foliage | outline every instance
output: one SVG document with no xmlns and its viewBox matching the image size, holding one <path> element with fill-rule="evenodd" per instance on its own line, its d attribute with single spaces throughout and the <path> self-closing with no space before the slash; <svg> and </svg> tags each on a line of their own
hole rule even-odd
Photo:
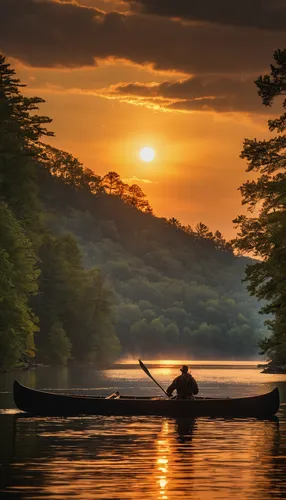
<svg viewBox="0 0 286 500">
<path fill-rule="evenodd" d="M 230 246 L 218 231 L 213 234 L 205 225 L 205 236 L 198 234 L 196 228 L 185 227 L 178 222 L 160 219 L 139 210 L 135 210 L 114 194 L 98 193 L 88 196 L 85 189 L 78 189 L 76 195 L 64 181 L 56 176 L 50 177 L 44 172 L 40 187 L 41 200 L 47 212 L 57 214 L 50 221 L 51 230 L 58 233 L 72 232 L 77 238 L 83 252 L 85 265 L 89 267 L 100 267 L 114 290 L 112 320 L 124 353 L 156 355 L 188 353 L 198 357 L 251 356 L 257 353 L 257 343 L 262 334 L 262 320 L 259 316 L 256 300 L 250 298 L 241 282 L 246 264 L 249 259 L 235 257 Z"/>
<path fill-rule="evenodd" d="M 41 157 L 42 163 L 51 174 L 56 176 L 63 180 L 68 185 L 72 187 L 76 190 L 84 190 L 90 194 L 105 194 L 114 196 L 137 209 L 147 213 L 152 214 L 152 209 L 146 199 L 146 195 L 139 186 L 135 184 L 129 185 L 122 181 L 118 173 L 111 171 L 102 177 L 97 175 L 91 170 L 84 167 L 78 159 L 74 158 L 71 154 L 46 145 L 43 148 Z"/>
<path fill-rule="evenodd" d="M 0 369 L 16 365 L 19 360 L 34 357 L 34 342 L 33 337 L 34 333 L 37 329 L 36 321 L 28 302 L 29 296 L 37 293 L 37 281 L 38 273 L 36 265 L 37 261 L 30 242 L 25 235 L 21 226 L 16 220 L 5 203 L 0 202 Z"/>
<path fill-rule="evenodd" d="M 40 150 L 40 137 L 45 136 L 50 136 L 54 134 L 48 131 L 45 126 L 51 122 L 50 118 L 38 115 L 35 112 L 44 100 L 37 97 L 28 98 L 23 96 L 20 91 L 23 86 L 14 76 L 16 72 L 5 62 L 5 58 L 0 55 L 0 198 L 7 202 L 18 220 L 29 230 L 35 233 L 39 230 L 39 216 L 40 208 L 37 193 L 35 160 Z"/>
<path fill-rule="evenodd" d="M 49 334 L 48 342 L 47 351 L 48 360 L 53 364 L 66 364 L 71 357 L 71 344 L 61 322 L 57 320 L 52 326 L 51 330 Z"/>
<path fill-rule="evenodd" d="M 67 153 L 62 152 L 40 142 L 41 137 L 54 135 L 44 127 L 51 122 L 50 118 L 35 114 L 39 104 L 44 103 L 43 99 L 24 97 L 20 91 L 23 86 L 15 77 L 15 73 L 6 62 L 4 57 L 0 55 L 0 199 L 6 201 L 0 205 L 0 256 L 1 262 L 0 287 L 0 306 L 1 310 L 0 329 L 0 367 L 9 368 L 22 359 L 27 360 L 34 355 L 34 334 L 38 321 L 40 331 L 36 337 L 37 360 L 48 360 L 55 363 L 66 362 L 72 353 L 75 360 L 81 360 L 91 356 L 102 363 L 111 361 L 118 352 L 119 343 L 110 327 L 106 334 L 102 326 L 109 321 L 109 300 L 105 285 L 98 271 L 86 271 L 83 266 L 81 253 L 75 239 L 69 235 L 53 235 L 48 228 L 51 215 L 44 212 L 39 197 L 39 191 L 44 169 L 48 172 L 47 164 L 54 167 L 48 176 L 57 175 L 71 190 L 86 189 L 91 194 L 98 192 L 101 179 L 90 170 L 83 168 L 80 162 Z M 41 271 L 38 294 L 31 300 L 31 295 L 37 292 L 37 279 Z M 32 249 L 38 253 L 38 260 Z"/>
<path fill-rule="evenodd" d="M 275 138 L 261 141 L 246 139 L 241 157 L 246 159 L 248 163 L 247 171 L 259 173 L 256 180 L 248 181 L 241 186 L 242 203 L 249 205 L 250 216 L 239 216 L 235 221 L 240 231 L 235 244 L 239 250 L 253 253 L 261 259 L 253 265 L 247 267 L 246 276 L 248 283 L 248 290 L 259 299 L 267 300 L 267 305 L 263 307 L 262 312 L 272 315 L 267 324 L 273 335 L 261 342 L 262 353 L 267 354 L 270 360 L 277 365 L 286 365 L 286 282 L 284 278 L 286 265 L 285 241 L 286 225 L 286 180 L 285 176 L 286 156 L 286 137 L 284 133 L 286 125 L 286 111 L 279 118 L 269 121 L 269 130 L 278 132 Z M 256 82 L 263 104 L 269 107 L 275 98 L 286 94 L 286 49 L 275 51 L 274 56 L 277 66 L 271 65 L 271 75 L 260 76 Z M 284 99 L 282 108 L 286 109 L 286 99 Z"/>
<path fill-rule="evenodd" d="M 40 330 L 41 334 L 37 336 L 38 360 L 45 358 L 45 353 L 49 352 L 49 359 L 55 359 L 55 350 L 50 356 L 50 336 L 55 324 L 61 324 L 69 343 L 69 350 L 63 352 L 63 356 L 68 358 L 70 354 L 78 361 L 95 360 L 104 360 L 100 355 L 101 349 L 101 339 L 103 344 L 105 340 L 102 335 L 102 325 L 106 323 L 110 309 L 108 291 L 105 284 L 105 280 L 97 269 L 84 270 L 81 253 L 74 237 L 70 233 L 62 236 L 57 236 L 47 233 L 43 239 L 39 252 L 41 263 L 41 275 L 39 281 L 39 293 L 34 303 L 34 309 L 40 320 Z M 63 334 L 61 334 L 61 346 L 63 342 Z M 113 358 L 112 349 L 109 358 Z"/>
<path fill-rule="evenodd" d="M 102 191 L 102 181 L 100 177 L 95 174 L 92 170 L 83 167 L 83 166 L 78 159 L 73 157 L 71 154 L 50 146 L 48 145 L 42 145 L 41 163 L 48 169 L 51 174 L 60 178 L 68 185 L 75 189 L 83 189 L 85 188 L 92 193 L 96 193 Z"/>
<path fill-rule="evenodd" d="M 13 365 L 24 355 L 32 355 L 37 318 L 40 331 L 35 335 L 37 361 L 48 361 L 52 363 L 81 362 L 92 362 L 101 367 L 110 363 L 121 353 L 143 353 L 153 355 L 183 353 L 198 357 L 217 356 L 250 356 L 256 353 L 256 346 L 262 327 L 255 299 L 250 299 L 240 281 L 248 260 L 234 255 L 230 243 L 225 240 L 219 231 L 213 233 L 203 222 L 194 227 L 182 225 L 176 218 L 167 219 L 155 217 L 145 194 L 137 184 L 127 185 L 114 170 L 102 177 L 82 165 L 80 161 L 68 153 L 42 143 L 40 137 L 51 135 L 44 126 L 52 120 L 34 114 L 36 106 L 44 101 L 38 98 L 25 98 L 20 94 L 21 83 L 14 78 L 14 73 L 1 56 L 0 63 L 0 196 L 4 201 L 3 233 L 0 237 L 1 278 L 0 285 L 0 306 L 7 300 L 7 319 L 3 312 L 1 363 L 7 367 Z M 22 242 L 16 252 L 10 231 Z"/>
</svg>

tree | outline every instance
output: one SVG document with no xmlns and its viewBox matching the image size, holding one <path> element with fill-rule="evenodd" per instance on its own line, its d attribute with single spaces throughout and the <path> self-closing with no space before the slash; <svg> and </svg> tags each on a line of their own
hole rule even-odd
<svg viewBox="0 0 286 500">
<path fill-rule="evenodd" d="M 182 229 L 182 226 L 179 220 L 173 217 L 169 219 L 168 220 L 167 222 L 172 226 L 177 229 Z"/>
<path fill-rule="evenodd" d="M 278 135 L 271 139 L 262 141 L 246 139 L 241 157 L 247 160 L 248 164 L 247 171 L 259 173 L 257 179 L 244 183 L 240 188 L 242 196 L 242 203 L 248 205 L 251 216 L 240 215 L 234 221 L 239 229 L 238 237 L 235 242 L 236 248 L 244 252 L 251 252 L 261 260 L 246 268 L 246 277 L 249 292 L 259 299 L 265 299 L 268 303 L 262 308 L 262 312 L 270 314 L 271 318 L 266 323 L 272 334 L 261 343 L 262 354 L 266 354 L 270 361 L 270 367 L 276 365 L 281 366 L 286 365 L 286 282 L 285 278 L 286 264 L 286 248 L 285 244 L 286 224 L 286 178 L 285 174 L 286 160 L 286 137 L 284 133 L 286 125 L 286 112 L 278 118 L 268 122 L 270 131 L 276 131 Z M 264 105 L 271 106 L 275 98 L 286 95 L 286 50 L 276 50 L 274 54 L 276 65 L 271 65 L 271 75 L 260 76 L 255 82 L 257 86 Z M 286 99 L 284 99 L 282 108 L 286 109 Z"/>
<path fill-rule="evenodd" d="M 213 239 L 213 234 L 209 229 L 204 223 L 201 222 L 197 224 L 195 228 L 195 233 L 198 238 L 203 239 Z"/>
<path fill-rule="evenodd" d="M 41 260 L 41 275 L 39 281 L 39 294 L 34 303 L 34 308 L 40 319 L 40 334 L 37 339 L 38 357 L 41 361 L 48 356 L 49 362 L 64 363 L 72 356 L 76 361 L 94 361 L 102 363 L 112 358 L 120 349 L 118 339 L 116 339 L 109 320 L 110 316 L 110 308 L 109 291 L 105 284 L 104 278 L 97 269 L 84 270 L 81 253 L 74 237 L 68 234 L 59 237 L 46 233 L 39 251 L 39 256 Z M 110 350 L 108 354 L 108 338 L 110 342 Z"/>
<path fill-rule="evenodd" d="M 95 194 L 103 190 L 102 185 L 101 177 L 97 175 L 91 170 L 83 167 L 81 162 L 71 154 L 45 144 L 41 156 L 41 161 L 51 174 L 62 179 L 67 184 L 75 189 L 82 189 L 87 188 L 91 193 Z"/>
<path fill-rule="evenodd" d="M 34 113 L 38 108 L 38 105 L 45 102 L 44 99 L 37 97 L 28 98 L 23 96 L 19 90 L 26 86 L 20 83 L 20 80 L 15 78 L 15 72 L 6 61 L 5 57 L 0 54 L 0 99 L 2 115 L 3 120 L 1 124 L 1 131 L 5 130 L 11 134 L 12 138 L 17 137 L 18 142 L 21 142 L 22 147 L 28 150 L 33 151 L 38 148 L 38 143 L 41 136 L 54 136 L 53 132 L 47 130 L 45 126 L 53 121 L 49 117 L 38 115 Z M 7 144 L 7 153 L 11 152 Z"/>
<path fill-rule="evenodd" d="M 71 357 L 71 344 L 61 322 L 57 321 L 52 326 L 51 331 L 49 335 L 49 342 L 47 350 L 48 360 L 53 364 L 66 364 Z"/>
<path fill-rule="evenodd" d="M 231 243 L 226 241 L 223 237 L 223 236 L 221 232 L 217 230 L 214 234 L 213 237 L 215 245 L 217 249 L 223 251 L 227 251 L 231 252 L 232 251 L 232 247 Z"/>
<path fill-rule="evenodd" d="M 145 198 L 146 196 L 140 187 L 136 184 L 132 184 L 128 189 L 128 192 L 126 196 L 126 201 L 131 205 L 139 209 L 140 209 L 145 206 L 146 201 Z"/>
<path fill-rule="evenodd" d="M 119 190 L 120 192 L 122 188 L 122 182 L 118 173 L 111 171 L 104 176 L 102 180 L 103 186 L 106 191 L 109 195 L 114 194 L 119 194 Z"/>
<path fill-rule="evenodd" d="M 4 56 L 0 55 L 0 197 L 8 202 L 16 216 L 26 223 L 34 223 L 38 209 L 35 179 L 35 163 L 33 159 L 39 155 L 42 147 L 39 141 L 42 136 L 53 136 L 52 132 L 48 131 L 45 126 L 51 122 L 50 118 L 35 114 L 39 104 L 45 102 L 42 98 L 34 97 L 30 98 L 22 96 L 20 89 L 26 86 L 14 77 L 15 72 L 5 60 Z"/>
<path fill-rule="evenodd" d="M 42 100 L 28 100 L 20 94 L 21 85 L 3 59 L 1 63 L 0 130 L 0 196 L 5 202 L 0 208 L 0 364 L 1 368 L 12 366 L 22 359 L 33 356 L 34 333 L 39 325 L 39 333 L 35 335 L 37 360 L 63 364 L 69 360 L 94 362 L 98 366 L 112 362 L 120 354 L 121 342 L 124 352 L 140 350 L 150 354 L 173 353 L 179 348 L 188 350 L 197 356 L 205 355 L 207 347 L 219 346 L 218 354 L 236 355 L 241 344 L 240 353 L 252 354 L 252 348 L 259 336 L 261 324 L 256 313 L 256 301 L 247 295 L 240 281 L 245 265 L 245 259 L 229 258 L 222 246 L 224 240 L 218 232 L 214 237 L 211 232 L 202 228 L 202 238 L 197 237 L 193 229 L 175 220 L 173 225 L 162 219 L 151 216 L 152 210 L 141 187 L 124 184 L 117 173 L 112 173 L 113 181 L 104 188 L 102 178 L 83 166 L 80 161 L 68 153 L 41 143 L 42 135 L 51 135 L 44 127 L 51 119 L 34 115 L 34 109 Z M 99 266 L 109 274 L 109 283 L 103 275 L 94 265 Z M 254 343 L 248 333 L 253 332 Z M 110 292 L 110 282 L 115 292 Z M 210 233 L 212 240 L 206 241 Z"/>
<path fill-rule="evenodd" d="M 128 184 L 123 182 L 120 180 L 117 185 L 117 188 L 116 193 L 120 198 L 124 200 L 126 197 L 128 192 L 129 186 Z"/>
<path fill-rule="evenodd" d="M 37 337 L 38 358 L 42 360 L 49 349 L 49 336 L 52 331 L 54 324 L 61 322 L 70 339 L 73 331 L 77 329 L 76 318 L 76 304 L 78 304 L 82 274 L 84 271 L 81 261 L 81 255 L 75 240 L 72 236 L 66 235 L 59 237 L 46 233 L 42 239 L 41 245 L 39 249 L 39 254 L 41 273 L 39 280 L 39 294 L 35 299 L 33 305 L 34 309 L 40 320 L 40 333 Z"/>
<path fill-rule="evenodd" d="M 34 333 L 37 329 L 37 321 L 29 305 L 29 297 L 37 293 L 37 280 L 39 273 L 37 269 L 37 261 L 36 256 L 33 251 L 31 243 L 25 235 L 21 226 L 17 221 L 5 203 L 0 202 L 0 369 L 13 367 L 21 358 L 26 360 L 34 356 Z"/>
<path fill-rule="evenodd" d="M 184 232 L 185 232 L 190 235 L 194 236 L 195 234 L 193 229 L 189 223 L 188 225 L 184 226 L 183 227 Z"/>
<path fill-rule="evenodd" d="M 122 181 L 118 173 L 110 171 L 102 179 L 102 186 L 106 193 L 110 195 L 116 195 L 129 204 L 146 213 L 153 214 L 153 211 L 147 199 L 145 194 L 142 190 L 138 185 L 134 184 L 130 186 Z"/>
<path fill-rule="evenodd" d="M 142 190 L 137 184 L 127 185 L 127 189 L 125 184 L 123 184 L 123 190 L 124 188 L 123 194 L 121 197 L 125 202 L 131 205 L 139 210 L 149 214 L 153 214 L 153 211 L 147 199 L 146 200 L 146 195 Z"/>
</svg>

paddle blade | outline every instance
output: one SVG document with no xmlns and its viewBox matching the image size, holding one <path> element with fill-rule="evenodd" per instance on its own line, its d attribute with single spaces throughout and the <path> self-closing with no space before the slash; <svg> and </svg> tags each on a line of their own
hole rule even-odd
<svg viewBox="0 0 286 500">
<path fill-rule="evenodd" d="M 142 361 L 139 359 L 138 359 L 140 366 L 145 373 L 150 376 L 150 372 L 149 371 Z"/>
<path fill-rule="evenodd" d="M 169 397 L 169 396 L 165 390 L 163 388 L 154 378 L 151 374 L 148 369 L 140 359 L 138 359 L 140 366 L 145 373 L 151 378 L 162 391 Z"/>
</svg>

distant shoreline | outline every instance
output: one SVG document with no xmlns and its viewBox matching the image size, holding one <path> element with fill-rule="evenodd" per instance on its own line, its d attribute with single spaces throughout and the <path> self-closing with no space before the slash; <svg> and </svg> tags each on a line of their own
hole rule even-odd
<svg viewBox="0 0 286 500">
<path fill-rule="evenodd" d="M 248 365 L 251 367 L 262 369 L 261 374 L 286 374 L 286 366 L 280 366 L 269 363 L 261 363 L 257 360 L 236 360 L 230 359 L 228 360 L 224 359 L 222 360 L 192 360 L 188 361 L 190 368 L 215 368 L 213 367 L 229 368 L 232 364 L 237 366 L 237 368 L 242 368 Z M 8 373 L 13 371 L 18 372 L 32 371 L 39 368 L 65 368 L 73 366 L 82 367 L 91 365 L 91 363 L 74 363 L 65 365 L 35 364 L 37 363 L 29 365 L 27 364 L 8 369 L 0 369 L 0 374 Z M 145 360 L 143 361 L 152 369 L 174 368 L 181 364 L 184 360 Z M 101 367 L 94 365 L 94 369 L 102 370 L 111 369 L 135 369 L 140 366 L 135 359 L 133 360 L 120 360 L 107 367 Z"/>
<path fill-rule="evenodd" d="M 277 365 L 273 365 L 270 363 L 268 364 L 258 365 L 259 369 L 260 367 L 262 368 L 263 366 L 263 369 L 261 373 L 266 374 L 286 374 L 286 365 L 279 366 Z"/>
</svg>

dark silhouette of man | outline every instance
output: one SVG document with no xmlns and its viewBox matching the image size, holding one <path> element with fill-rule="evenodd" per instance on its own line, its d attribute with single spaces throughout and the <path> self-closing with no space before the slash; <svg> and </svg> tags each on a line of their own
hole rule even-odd
<svg viewBox="0 0 286 500">
<path fill-rule="evenodd" d="M 167 389 L 168 396 L 171 396 L 174 390 L 178 391 L 177 392 L 177 399 L 194 399 L 194 395 L 197 395 L 199 391 L 197 382 L 193 376 L 188 371 L 189 369 L 187 365 L 183 365 L 180 369 L 181 375 L 175 378 L 171 384 Z"/>
</svg>

